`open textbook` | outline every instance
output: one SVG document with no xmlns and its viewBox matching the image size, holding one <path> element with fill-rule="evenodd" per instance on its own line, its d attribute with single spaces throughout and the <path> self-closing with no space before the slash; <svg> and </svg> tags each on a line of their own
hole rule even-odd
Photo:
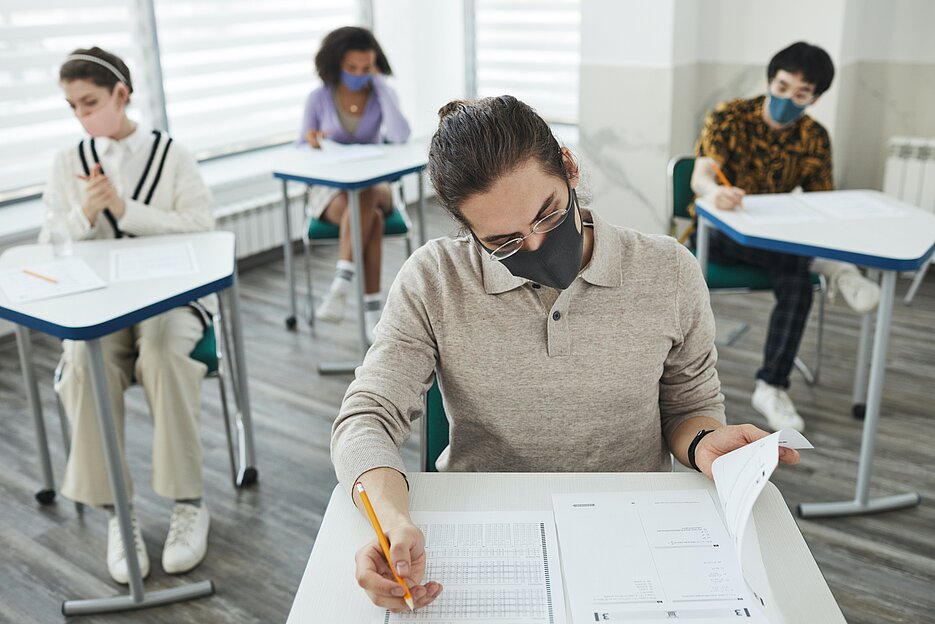
<svg viewBox="0 0 935 624">
<path fill-rule="evenodd" d="M 573 624 L 588 622 L 626 622 L 630 624 L 653 624 L 662 620 L 687 621 L 697 624 L 778 622 L 778 612 L 772 602 L 752 520 L 752 507 L 778 463 L 778 447 L 812 448 L 799 432 L 783 430 L 717 459 L 713 468 L 723 520 L 714 500 L 705 489 L 692 490 L 562 494 L 553 494 L 553 507 Z"/>
</svg>

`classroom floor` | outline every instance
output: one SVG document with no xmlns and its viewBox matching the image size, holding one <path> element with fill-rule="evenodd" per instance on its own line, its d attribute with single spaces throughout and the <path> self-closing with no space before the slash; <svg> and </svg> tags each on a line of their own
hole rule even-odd
<svg viewBox="0 0 935 624">
<path fill-rule="evenodd" d="M 350 377 L 318 377 L 317 363 L 354 357 L 356 334 L 351 321 L 313 337 L 303 324 L 297 335 L 284 330 L 285 285 L 282 261 L 274 256 L 267 262 L 253 262 L 241 272 L 246 347 L 255 420 L 259 484 L 241 492 L 231 486 L 216 383 L 208 379 L 204 385 L 202 427 L 205 450 L 206 502 L 213 516 L 208 558 L 186 580 L 214 579 L 218 594 L 210 598 L 135 613 L 73 619 L 84 622 L 285 622 L 335 480 L 329 457 L 330 427 Z M 910 308 L 897 304 L 891 341 L 883 420 L 878 434 L 872 491 L 882 494 L 914 489 L 924 498 L 918 508 L 865 517 L 799 522 L 799 526 L 850 624 L 935 622 L 935 421 L 930 390 L 935 371 L 935 278 L 929 277 Z M 88 511 L 80 518 L 66 499 L 42 508 L 32 499 L 39 482 L 33 429 L 26 407 L 15 344 L 12 339 L 0 342 L 0 568 L 0 622 L 61 622 L 61 599 L 126 592 L 109 579 L 104 560 L 106 521 L 102 512 Z M 817 450 L 805 452 L 799 468 L 781 468 L 773 478 L 791 507 L 802 501 L 841 499 L 852 497 L 861 426 L 848 415 L 859 320 L 840 303 L 828 310 L 821 384 L 810 389 L 795 376 L 791 393 L 807 423 L 806 433 Z M 757 322 L 735 345 L 721 350 L 719 365 L 730 422 L 764 423 L 748 404 L 758 364 L 771 295 L 715 296 L 713 306 L 718 319 Z M 152 563 L 147 590 L 171 587 L 179 582 L 161 572 L 160 558 L 170 507 L 149 488 L 151 429 L 142 392 L 136 387 L 127 393 L 127 448 L 136 489 L 135 501 Z M 64 455 L 56 421 L 51 376 L 60 351 L 57 341 L 36 335 L 34 348 L 42 395 L 57 478 L 61 477 Z M 326 288 L 334 269 L 334 247 L 318 253 L 314 265 L 316 286 Z M 384 280 L 387 284 L 404 259 L 402 242 L 385 244 Z M 428 216 L 431 237 L 452 233 L 456 227 L 434 206 Z M 418 439 L 410 440 L 403 452 L 408 465 L 417 466 Z M 814 330 L 806 334 L 803 353 L 812 354 Z M 904 293 L 909 280 L 899 280 L 898 294 Z"/>
</svg>

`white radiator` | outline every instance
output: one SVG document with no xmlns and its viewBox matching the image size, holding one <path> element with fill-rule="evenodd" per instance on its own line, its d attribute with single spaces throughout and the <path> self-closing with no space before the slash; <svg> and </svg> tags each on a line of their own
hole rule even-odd
<svg viewBox="0 0 935 624">
<path fill-rule="evenodd" d="M 282 246 L 284 238 L 284 221 L 281 192 L 273 192 L 259 197 L 252 197 L 247 201 L 227 205 L 216 214 L 216 229 L 233 232 L 236 238 L 237 257 L 242 258 Z M 291 231 L 293 240 L 300 239 L 304 220 L 302 197 L 304 187 L 295 186 L 290 192 Z"/>
<path fill-rule="evenodd" d="M 935 213 L 935 139 L 892 137 L 889 142 L 883 182 L 883 192 L 924 210 Z"/>
<path fill-rule="evenodd" d="M 931 213 L 935 213 L 935 139 L 900 137 L 892 137 L 888 144 L 888 154 L 884 171 L 883 192 Z M 929 264 L 925 264 L 915 275 L 912 283 L 904 299 L 906 305 L 911 304 L 928 270 Z M 934 256 L 931 263 L 935 263 Z"/>
</svg>

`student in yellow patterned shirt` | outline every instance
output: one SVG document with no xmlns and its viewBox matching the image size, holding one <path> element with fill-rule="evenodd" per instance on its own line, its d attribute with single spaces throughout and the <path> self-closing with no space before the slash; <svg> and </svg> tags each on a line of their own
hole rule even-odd
<svg viewBox="0 0 935 624">
<path fill-rule="evenodd" d="M 737 99 L 719 104 L 707 117 L 696 150 L 697 159 L 691 183 L 696 196 L 708 198 L 718 209 L 731 210 L 741 206 L 745 194 L 786 193 L 799 189 L 806 191 L 833 191 L 831 143 L 827 130 L 804 112 L 830 87 L 834 74 L 833 61 L 822 48 L 803 42 L 797 42 L 777 53 L 769 62 L 767 94 L 750 99 Z M 863 276 L 854 265 L 746 247 L 715 231 L 710 240 L 710 259 L 723 264 L 744 263 L 767 269 L 771 278 L 776 301 L 770 317 L 763 362 L 752 398 L 753 407 L 766 418 L 770 427 L 776 430 L 786 427 L 804 430 L 804 423 L 787 393 L 790 375 L 808 317 L 812 299 L 810 270 L 821 272 L 828 278 L 832 293 L 838 292 L 856 312 L 865 313 L 875 308 L 879 300 L 879 287 Z M 714 166 L 716 162 L 734 188 L 719 185 Z"/>
</svg>

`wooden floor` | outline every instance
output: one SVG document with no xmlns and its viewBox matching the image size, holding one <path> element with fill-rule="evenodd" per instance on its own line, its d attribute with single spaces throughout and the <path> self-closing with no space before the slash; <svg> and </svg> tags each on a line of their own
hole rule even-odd
<svg viewBox="0 0 935 624">
<path fill-rule="evenodd" d="M 329 431 L 350 377 L 318 377 L 316 367 L 319 362 L 353 358 L 356 333 L 351 322 L 312 336 L 304 325 L 297 334 L 284 330 L 285 288 L 282 262 L 275 259 L 242 271 L 242 295 L 246 345 L 256 426 L 259 485 L 240 492 L 230 484 L 216 385 L 210 380 L 204 384 L 202 429 L 205 448 L 206 502 L 213 515 L 210 548 L 205 562 L 183 580 L 214 579 L 218 593 L 212 598 L 130 614 L 80 619 L 87 622 L 284 622 L 336 479 L 328 455 Z M 867 517 L 798 522 L 801 529 L 850 623 L 935 622 L 935 401 L 931 398 L 935 371 L 935 280 L 927 281 L 911 309 L 898 304 L 891 342 L 887 383 L 874 470 L 874 493 L 883 494 L 912 489 L 923 495 L 918 508 Z M 61 599 L 110 594 L 126 591 L 109 580 L 104 561 L 106 521 L 100 511 L 78 516 L 68 500 L 41 508 L 32 497 L 39 484 L 33 429 L 26 407 L 15 344 L 4 340 L 0 352 L 0 622 L 61 622 Z M 861 427 L 849 414 L 858 319 L 839 304 L 829 309 L 821 384 L 809 389 L 796 377 L 791 393 L 807 423 L 807 435 L 817 448 L 803 454 L 802 466 L 780 469 L 774 477 L 791 508 L 803 501 L 851 498 Z M 719 319 L 751 321 L 753 328 L 734 345 L 721 350 L 719 366 L 731 422 L 763 422 L 748 405 L 771 302 L 769 295 L 717 296 L 712 304 Z M 135 500 L 152 563 L 147 590 L 175 586 L 179 581 L 162 573 L 159 559 L 168 524 L 169 504 L 154 495 L 149 486 L 150 425 L 144 398 L 137 387 L 127 394 L 127 447 L 136 490 Z M 61 477 L 64 455 L 56 423 L 51 383 L 43 383 L 42 394 L 57 477 Z M 56 340 L 35 336 L 35 359 L 41 381 L 49 381 L 60 350 Z M 325 288 L 333 271 L 333 247 L 315 255 L 315 283 Z M 387 284 L 403 260 L 402 243 L 387 243 L 384 274 Z M 455 227 L 435 208 L 428 217 L 431 236 L 451 233 Z M 408 464 L 415 468 L 419 441 L 411 440 L 404 452 Z M 810 329 L 803 350 L 809 353 L 815 337 Z M 909 283 L 900 279 L 900 294 Z"/>
</svg>

